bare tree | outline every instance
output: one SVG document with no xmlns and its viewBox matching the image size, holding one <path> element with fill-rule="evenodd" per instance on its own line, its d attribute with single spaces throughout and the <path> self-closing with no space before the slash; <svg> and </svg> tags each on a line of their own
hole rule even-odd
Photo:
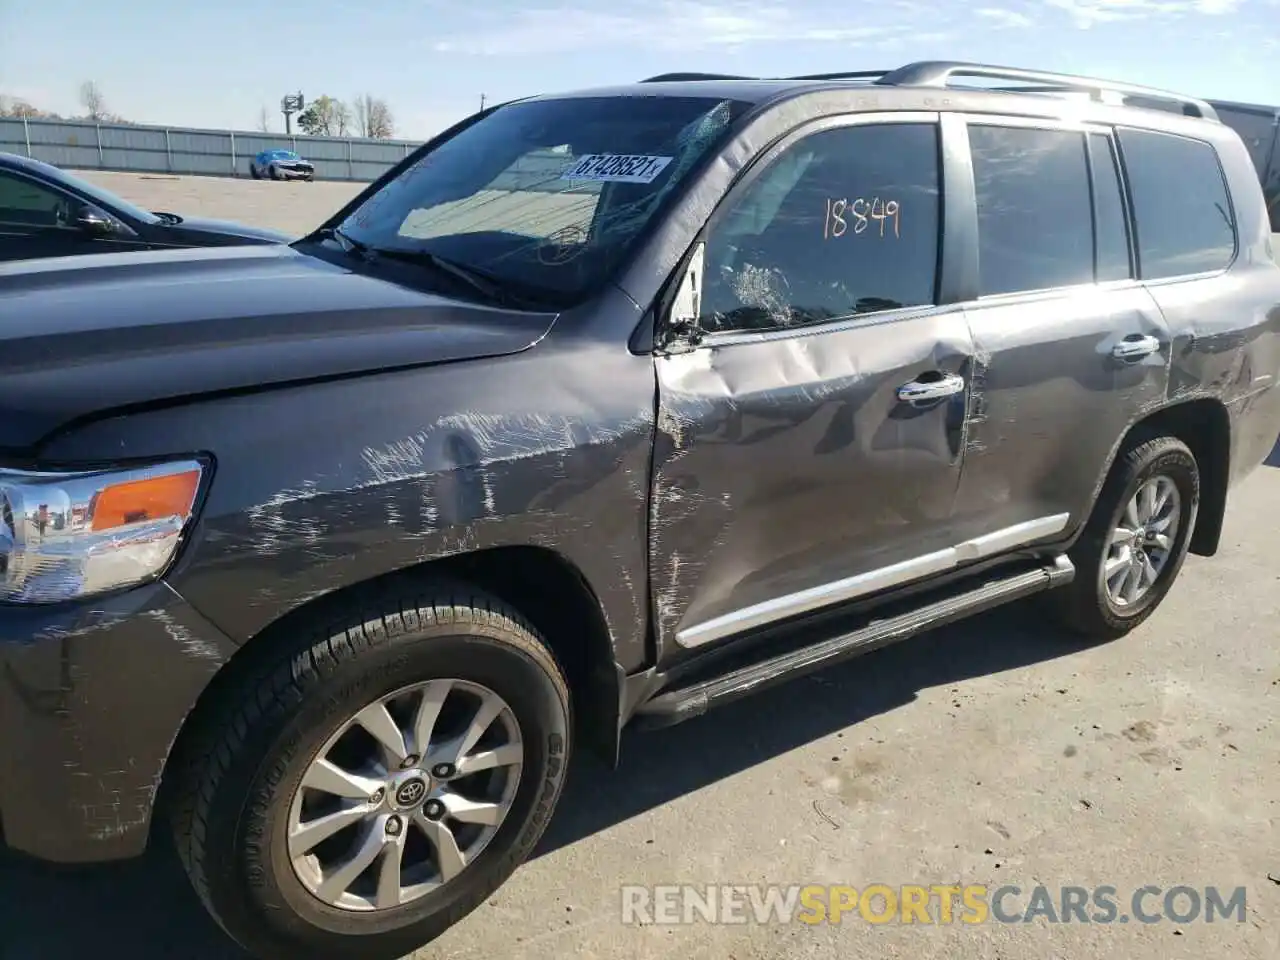
<svg viewBox="0 0 1280 960">
<path fill-rule="evenodd" d="M 87 118 L 99 122 L 109 117 L 105 99 L 96 81 L 87 80 L 80 86 L 80 102 L 85 109 Z"/>
<path fill-rule="evenodd" d="M 355 98 L 353 111 L 355 119 L 356 133 L 362 137 L 383 139 L 390 138 L 394 131 L 394 123 L 392 114 L 387 102 L 368 93 Z"/>
<path fill-rule="evenodd" d="M 257 124 L 257 130 L 264 133 L 270 132 L 269 112 L 265 105 L 260 108 Z"/>
</svg>

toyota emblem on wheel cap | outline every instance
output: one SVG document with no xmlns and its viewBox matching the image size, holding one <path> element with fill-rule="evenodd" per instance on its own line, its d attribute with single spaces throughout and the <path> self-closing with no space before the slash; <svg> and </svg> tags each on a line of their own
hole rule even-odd
<svg viewBox="0 0 1280 960">
<path fill-rule="evenodd" d="M 426 793 L 426 784 L 421 778 L 413 778 L 401 784 L 395 794 L 395 800 L 398 806 L 405 807 L 415 805 L 423 799 Z"/>
</svg>

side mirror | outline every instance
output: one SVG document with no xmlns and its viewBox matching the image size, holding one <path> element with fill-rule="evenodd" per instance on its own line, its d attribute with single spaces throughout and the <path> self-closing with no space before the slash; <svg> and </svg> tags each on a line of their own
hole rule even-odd
<svg viewBox="0 0 1280 960">
<path fill-rule="evenodd" d="M 673 341 L 682 340 L 696 345 L 702 337 L 699 321 L 701 314 L 701 301 L 703 285 L 705 258 L 705 243 L 699 242 L 688 262 L 672 302 L 666 325 L 665 346 L 669 346 Z"/>
<path fill-rule="evenodd" d="M 90 204 L 83 204 L 76 209 L 73 224 L 83 232 L 92 236 L 99 237 L 108 236 L 116 232 L 116 223 L 110 216 L 100 209 Z"/>
</svg>

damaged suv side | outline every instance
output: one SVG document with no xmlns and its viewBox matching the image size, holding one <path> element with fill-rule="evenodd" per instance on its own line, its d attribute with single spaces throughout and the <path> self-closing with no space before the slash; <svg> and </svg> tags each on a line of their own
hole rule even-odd
<svg viewBox="0 0 1280 960">
<path fill-rule="evenodd" d="M 232 938 L 261 957 L 399 957 L 438 935 L 486 899 L 528 855 L 552 816 L 573 750 L 589 745 L 614 758 L 623 726 L 672 724 L 769 685 L 999 604 L 1036 595 L 1079 633 L 1119 638 L 1155 611 L 1189 553 L 1215 553 L 1229 489 L 1265 459 L 1280 429 L 1280 280 L 1259 182 L 1241 140 L 1198 100 L 1084 79 L 965 64 L 922 63 L 890 71 L 780 80 L 688 76 L 504 104 L 476 115 L 422 147 L 311 235 L 288 246 L 107 255 L 0 266 L 0 819 L 9 845 L 51 861 L 93 861 L 139 854 L 154 823 L 170 827 L 198 895 Z M 1019 89 L 964 89 L 965 76 L 1003 79 Z"/>
</svg>

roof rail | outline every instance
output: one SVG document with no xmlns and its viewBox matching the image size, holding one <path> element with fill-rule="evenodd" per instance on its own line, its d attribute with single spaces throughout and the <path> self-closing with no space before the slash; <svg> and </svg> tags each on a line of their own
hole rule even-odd
<svg viewBox="0 0 1280 960">
<path fill-rule="evenodd" d="M 1107 93 L 1129 98 L 1171 102 L 1180 106 L 1184 114 L 1217 121 L 1217 114 L 1211 105 L 1202 100 L 1163 90 L 1072 75 L 955 61 L 921 61 L 904 66 L 888 73 L 875 82 L 880 85 L 946 87 L 953 77 L 973 77 L 1006 80 L 1041 85 L 1041 89 L 1075 90 L 1088 92 L 1092 99 L 1104 101 Z"/>
<path fill-rule="evenodd" d="M 787 80 L 827 80 L 850 79 L 870 79 L 882 77 L 892 72 L 888 70 L 867 70 L 863 71 L 851 71 L 786 77 Z"/>
<path fill-rule="evenodd" d="M 650 77 L 640 81 L 642 83 L 673 82 L 700 81 L 733 80 L 751 80 L 756 78 L 741 76 L 705 73 L 691 72 L 673 72 Z"/>
</svg>

